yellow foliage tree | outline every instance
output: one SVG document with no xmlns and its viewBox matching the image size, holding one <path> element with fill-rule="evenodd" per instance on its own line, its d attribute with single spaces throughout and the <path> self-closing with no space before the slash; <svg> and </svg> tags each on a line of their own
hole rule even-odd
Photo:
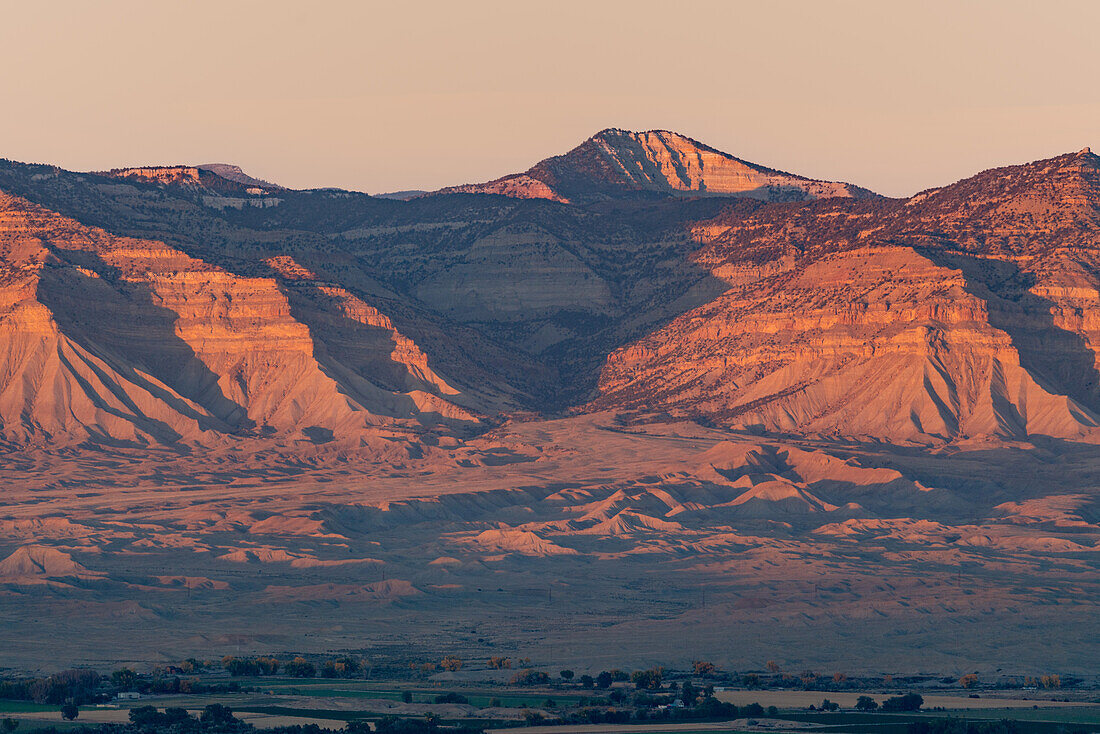
<svg viewBox="0 0 1100 734">
<path fill-rule="evenodd" d="M 716 667 L 712 662 L 700 660 L 696 660 L 692 662 L 694 675 L 705 677 L 711 675 L 715 672 Z"/>
</svg>

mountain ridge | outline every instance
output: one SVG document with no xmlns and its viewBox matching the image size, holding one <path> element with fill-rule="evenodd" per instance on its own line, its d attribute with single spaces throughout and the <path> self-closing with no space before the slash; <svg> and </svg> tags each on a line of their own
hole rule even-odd
<svg viewBox="0 0 1100 734">
<path fill-rule="evenodd" d="M 609 198 L 572 203 L 502 197 L 428 196 L 401 202 L 330 190 L 241 193 L 248 185 L 195 166 L 119 169 L 102 176 L 13 163 L 0 169 L 0 187 L 59 214 L 39 233 L 11 220 L 3 236 L 9 261 L 32 240 L 48 243 L 39 256 L 64 264 L 48 293 L 67 314 L 79 314 L 79 293 L 101 304 L 133 302 L 139 285 L 168 307 L 157 327 L 167 340 L 193 330 L 213 329 L 225 310 L 185 312 L 203 291 L 223 289 L 228 309 L 254 291 L 291 330 L 301 329 L 301 351 L 336 388 L 331 405 L 352 400 L 351 415 L 368 405 L 406 420 L 475 425 L 517 411 L 610 410 L 712 421 L 734 428 L 904 442 L 949 441 L 984 435 L 1013 439 L 1039 434 L 1092 441 L 1100 414 L 1097 372 L 1100 203 L 1100 158 L 1088 150 L 991 170 L 902 200 L 857 195 L 785 201 L 732 197 Z M 586 141 L 592 149 L 603 137 L 655 145 L 691 139 L 665 131 L 638 133 L 609 129 Z M 326 409 L 313 435 L 354 435 L 345 407 Z M 236 408 L 219 416 L 223 433 L 250 410 L 240 393 Z M 87 291 L 92 278 L 118 287 L 112 296 Z M 264 206 L 210 204 L 252 195 Z M 612 179 L 622 173 L 607 156 L 595 158 Z M 75 320 L 67 329 L 77 344 L 88 341 Z M 12 403 L 5 425 L 27 413 Z M 776 171 L 738 161 L 762 176 Z M 290 430 L 301 421 L 287 418 L 276 431 Z M 93 237 L 86 225 L 109 228 Z M 718 152 L 692 140 L 693 149 Z"/>
<path fill-rule="evenodd" d="M 467 184 L 446 188 L 434 193 L 490 193 L 519 198 L 543 198 L 564 203 L 580 203 L 627 196 L 652 195 L 740 196 L 768 201 L 792 201 L 835 196 L 871 197 L 873 193 L 855 185 L 814 180 L 745 161 L 675 132 L 664 130 L 632 131 L 615 128 L 608 128 L 595 134 L 567 153 L 545 159 L 523 173 L 513 174 L 481 184 Z"/>
</svg>

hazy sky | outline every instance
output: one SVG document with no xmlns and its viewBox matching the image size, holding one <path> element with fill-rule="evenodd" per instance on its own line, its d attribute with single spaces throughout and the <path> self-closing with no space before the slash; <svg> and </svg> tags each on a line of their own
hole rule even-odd
<svg viewBox="0 0 1100 734">
<path fill-rule="evenodd" d="M 690 2 L 521 1 L 355 2 L 36 0 L 3 3 L 0 36 L 0 156 L 85 170 L 137 164 L 233 162 L 255 175 L 294 187 L 335 186 L 374 192 L 481 181 L 524 169 L 543 157 L 566 151 L 603 127 L 674 129 L 747 160 L 815 177 L 849 181 L 896 196 L 956 180 L 986 168 L 1100 145 L 1100 2 L 965 2 L 816 1 Z"/>
</svg>

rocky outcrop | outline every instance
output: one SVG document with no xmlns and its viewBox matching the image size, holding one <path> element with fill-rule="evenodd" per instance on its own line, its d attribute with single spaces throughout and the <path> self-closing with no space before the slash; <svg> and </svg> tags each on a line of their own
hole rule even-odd
<svg viewBox="0 0 1100 734">
<path fill-rule="evenodd" d="M 770 201 L 796 201 L 832 197 L 870 197 L 872 192 L 850 184 L 813 180 L 744 161 L 674 132 L 659 130 L 639 132 L 608 128 L 598 133 L 568 153 L 542 161 L 526 172 L 484 183 L 451 187 L 438 193 L 488 193 L 520 198 L 537 198 L 578 203 L 637 195 L 692 196 L 735 196 Z"/>
</svg>

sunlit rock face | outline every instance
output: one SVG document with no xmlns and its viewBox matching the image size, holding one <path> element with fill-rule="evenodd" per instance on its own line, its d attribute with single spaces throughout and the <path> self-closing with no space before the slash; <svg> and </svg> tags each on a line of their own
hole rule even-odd
<svg viewBox="0 0 1100 734">
<path fill-rule="evenodd" d="M 630 408 L 712 419 L 726 425 L 779 431 L 903 440 L 984 436 L 1020 437 L 1035 434 L 1071 437 L 1095 435 L 1100 407 L 1098 384 L 1100 313 L 1097 284 L 1100 237 L 1100 159 L 1087 151 L 1021 166 L 994 170 L 906 201 L 820 202 L 789 209 L 762 209 L 744 219 L 709 222 L 699 228 L 707 243 L 693 259 L 731 285 L 726 293 L 609 357 L 593 407 Z"/>
<path fill-rule="evenodd" d="M 330 318 L 369 328 L 371 339 L 359 339 L 348 365 L 333 356 L 307 325 L 295 317 L 286 294 L 274 278 L 237 276 L 157 241 L 120 237 L 80 224 L 14 196 L 0 194 L 0 247 L 5 272 L 0 290 L 0 373 L 5 378 L 0 406 L 3 436 L 9 440 L 78 442 L 89 439 L 140 443 L 209 442 L 228 435 L 322 435 L 356 441 L 382 426 L 413 426 L 423 413 L 432 420 L 477 421 L 474 415 L 441 397 L 456 392 L 430 369 L 423 354 L 379 312 L 336 289 L 319 289 L 339 306 Z M 356 371 L 366 365 L 383 374 L 373 383 Z"/>
<path fill-rule="evenodd" d="M 744 161 L 674 132 L 659 130 L 640 132 L 607 128 L 567 153 L 544 160 L 525 172 L 481 184 L 471 184 L 444 189 L 441 193 L 488 193 L 520 198 L 537 198 L 578 203 L 636 196 L 698 196 L 715 195 L 744 197 L 767 201 L 797 201 L 821 198 L 874 196 L 869 191 L 850 184 L 813 180 Z"/>
</svg>

